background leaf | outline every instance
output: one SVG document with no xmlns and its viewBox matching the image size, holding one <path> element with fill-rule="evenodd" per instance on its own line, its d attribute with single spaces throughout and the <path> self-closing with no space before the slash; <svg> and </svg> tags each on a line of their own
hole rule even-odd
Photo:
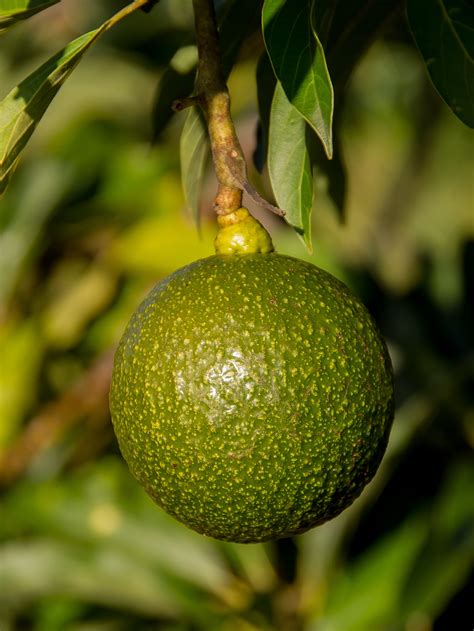
<svg viewBox="0 0 474 631">
<path fill-rule="evenodd" d="M 313 191 L 311 165 L 306 143 L 306 122 L 288 100 L 280 83 L 276 87 L 271 107 L 268 158 L 268 168 L 273 191 L 279 206 L 286 211 L 285 219 L 303 239 L 307 247 L 311 250 L 311 214 Z"/>
<path fill-rule="evenodd" d="M 258 171 L 262 172 L 267 159 L 268 143 L 268 138 L 270 122 L 270 116 L 271 106 L 276 84 L 276 78 L 269 59 L 266 52 L 260 57 L 256 71 L 257 93 L 259 120 L 257 131 L 257 143 L 253 157 L 254 163 Z"/>
<path fill-rule="evenodd" d="M 347 182 L 346 169 L 343 157 L 342 148 L 340 140 L 340 110 L 338 110 L 338 115 L 335 117 L 333 125 L 333 139 L 334 153 L 333 158 L 329 160 L 320 143 L 311 134 L 307 139 L 308 149 L 315 177 L 323 176 L 326 180 L 326 192 L 332 200 L 338 213 L 339 217 L 342 222 L 345 218 L 345 209 L 347 190 Z"/>
<path fill-rule="evenodd" d="M 323 143 L 327 154 L 330 159 L 333 153 L 332 138 L 333 90 L 326 63 L 323 48 L 313 27 L 311 14 L 312 4 L 309 0 L 302 2 L 285 2 L 285 0 L 265 0 L 262 15 L 264 39 L 267 50 L 276 75 L 282 85 L 288 99 L 314 130 Z"/>
<path fill-rule="evenodd" d="M 17 22 L 21 20 L 26 19 L 39 12 L 59 2 L 61 0 L 0 0 L 0 32 L 12 26 Z"/>
<path fill-rule="evenodd" d="M 173 116 L 172 103 L 177 99 L 189 96 L 193 90 L 195 81 L 197 53 L 195 47 L 184 47 L 179 49 L 164 71 L 158 86 L 153 107 L 152 117 L 153 131 L 153 140 L 156 141 L 167 124 Z M 179 59 L 184 53 L 191 57 L 191 48 L 196 51 L 194 60 L 190 59 L 190 63 L 185 65 L 181 63 L 176 63 L 175 58 Z"/>
<path fill-rule="evenodd" d="M 474 5 L 466 0 L 408 0 L 407 5 L 408 18 L 415 41 L 424 59 L 428 71 L 436 89 L 457 117 L 470 127 L 474 128 Z"/>
<path fill-rule="evenodd" d="M 402 0 L 345 0 L 319 0 L 313 4 L 312 17 L 313 24 L 324 43 L 325 54 L 329 71 L 336 95 L 334 106 L 338 107 L 340 94 L 344 89 L 351 74 L 373 41 L 381 32 L 384 26 L 400 13 L 403 4 Z"/>
<path fill-rule="evenodd" d="M 198 226 L 200 220 L 199 205 L 201 186 L 205 171 L 207 162 L 210 156 L 210 145 L 206 125 L 201 111 L 196 107 L 192 107 L 187 116 L 186 121 L 181 134 L 180 143 L 180 150 L 181 172 L 183 188 L 187 207 L 189 208 L 196 223 Z"/>
</svg>

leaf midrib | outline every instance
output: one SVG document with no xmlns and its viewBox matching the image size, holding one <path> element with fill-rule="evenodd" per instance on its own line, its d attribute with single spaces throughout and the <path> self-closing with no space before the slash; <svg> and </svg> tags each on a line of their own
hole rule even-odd
<svg viewBox="0 0 474 631">
<path fill-rule="evenodd" d="M 447 23 L 449 28 L 464 54 L 468 58 L 471 63 L 473 63 L 473 59 L 470 55 L 458 33 L 454 26 L 453 21 L 449 15 L 443 0 L 436 0 Z"/>
</svg>

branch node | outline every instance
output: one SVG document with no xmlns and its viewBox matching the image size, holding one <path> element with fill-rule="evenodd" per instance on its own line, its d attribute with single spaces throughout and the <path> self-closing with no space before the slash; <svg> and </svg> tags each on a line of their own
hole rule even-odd
<svg viewBox="0 0 474 631">
<path fill-rule="evenodd" d="M 174 100 L 171 105 L 171 109 L 176 112 L 180 112 L 187 108 L 194 106 L 199 104 L 199 99 L 196 95 L 191 97 L 186 97 Z"/>
</svg>

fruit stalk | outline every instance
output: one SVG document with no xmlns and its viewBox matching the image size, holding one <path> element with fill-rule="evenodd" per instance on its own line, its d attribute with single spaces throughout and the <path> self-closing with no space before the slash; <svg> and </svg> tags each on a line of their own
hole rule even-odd
<svg viewBox="0 0 474 631">
<path fill-rule="evenodd" d="M 218 189 L 214 204 L 217 215 L 227 215 L 242 207 L 242 188 L 239 182 L 245 174 L 245 162 L 240 144 L 237 137 L 230 111 L 230 98 L 223 71 L 215 11 L 212 0 L 193 0 L 196 38 L 199 56 L 196 89 L 196 98 L 204 113 L 208 129 L 215 171 L 218 182 Z M 242 174 L 239 178 L 236 174 Z"/>
</svg>

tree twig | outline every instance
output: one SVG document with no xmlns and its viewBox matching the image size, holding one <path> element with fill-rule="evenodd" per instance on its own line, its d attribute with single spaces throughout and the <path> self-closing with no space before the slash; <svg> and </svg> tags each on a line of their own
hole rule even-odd
<svg viewBox="0 0 474 631">
<path fill-rule="evenodd" d="M 197 99 L 204 112 L 208 128 L 215 170 L 218 181 L 218 190 L 215 200 L 215 209 L 217 214 L 224 215 L 236 211 L 242 204 L 242 186 L 233 173 L 238 170 L 246 180 L 246 165 L 242 150 L 236 134 L 230 111 L 230 98 L 222 67 L 216 18 L 213 0 L 193 0 L 196 38 L 198 49 L 198 75 L 196 87 Z M 228 165 L 230 160 L 232 168 Z"/>
<path fill-rule="evenodd" d="M 45 406 L 26 426 L 23 432 L 5 453 L 0 455 L 0 486 L 6 486 L 10 485 L 23 474 L 38 455 L 59 440 L 67 429 L 92 415 L 96 415 L 99 409 L 107 410 L 113 359 L 113 349 L 99 357 L 88 371 L 56 400 Z"/>
</svg>

